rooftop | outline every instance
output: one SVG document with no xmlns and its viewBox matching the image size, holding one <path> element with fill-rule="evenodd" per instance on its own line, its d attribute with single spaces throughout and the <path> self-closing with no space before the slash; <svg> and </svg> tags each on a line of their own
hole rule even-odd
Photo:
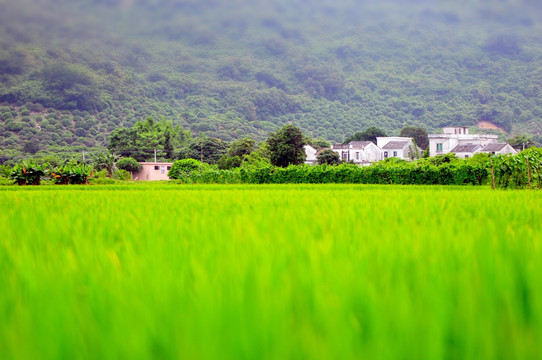
<svg viewBox="0 0 542 360">
<path fill-rule="evenodd" d="M 481 148 L 482 148 L 482 146 L 477 144 L 465 144 L 463 145 L 458 145 L 454 148 L 451 151 L 451 152 L 456 153 L 473 153 Z"/>
<path fill-rule="evenodd" d="M 385 145 L 382 149 L 384 150 L 395 149 L 402 149 L 407 145 L 409 144 L 409 141 L 391 141 Z"/>
<path fill-rule="evenodd" d="M 492 143 L 487 145 L 480 151 L 487 152 L 496 152 L 501 151 L 505 146 L 506 148 L 507 143 Z"/>
</svg>

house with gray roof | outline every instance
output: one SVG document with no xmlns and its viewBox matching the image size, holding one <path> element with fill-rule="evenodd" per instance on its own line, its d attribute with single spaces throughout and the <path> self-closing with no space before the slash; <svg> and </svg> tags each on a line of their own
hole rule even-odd
<svg viewBox="0 0 542 360">
<path fill-rule="evenodd" d="M 457 157 L 464 158 L 472 157 L 476 153 L 480 152 L 494 154 L 498 154 L 517 153 L 509 144 L 503 143 L 498 143 L 498 136 L 485 134 L 469 134 L 469 127 L 445 127 L 442 134 L 429 134 L 429 146 L 430 156 L 451 153 L 455 153 Z"/>
<path fill-rule="evenodd" d="M 478 145 L 485 146 L 491 143 L 495 143 L 499 140 L 497 135 L 473 134 L 469 134 L 469 127 L 459 126 L 461 127 L 445 127 L 442 134 L 429 134 L 429 152 L 431 157 L 450 153 L 459 145 Z"/>
<path fill-rule="evenodd" d="M 473 156 L 483 148 L 483 146 L 478 144 L 461 144 L 463 145 L 458 145 L 453 148 L 450 152 L 455 154 L 457 157 L 462 158 L 469 158 Z"/>
<path fill-rule="evenodd" d="M 347 144 L 334 144 L 331 146 L 331 150 L 335 151 L 343 161 L 350 162 L 361 165 L 367 165 L 373 162 L 379 161 L 381 157 L 381 149 L 371 141 L 353 141 Z"/>
<path fill-rule="evenodd" d="M 377 137 L 377 144 L 381 149 L 381 159 L 385 159 L 387 158 L 394 157 L 402 159 L 409 161 L 417 157 L 421 154 L 421 150 L 415 145 L 413 139 L 408 137 Z"/>
<path fill-rule="evenodd" d="M 495 154 L 517 154 L 517 152 L 510 144 L 506 143 L 492 143 L 485 146 L 485 147 L 480 150 L 480 152 L 484 153 Z"/>
</svg>

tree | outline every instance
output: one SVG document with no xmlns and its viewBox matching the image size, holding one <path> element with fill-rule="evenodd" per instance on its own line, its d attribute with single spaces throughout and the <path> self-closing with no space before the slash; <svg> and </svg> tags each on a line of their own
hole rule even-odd
<svg viewBox="0 0 542 360">
<path fill-rule="evenodd" d="M 106 169 L 110 177 L 113 173 L 115 169 L 115 164 L 119 157 L 118 155 L 114 155 L 108 150 L 104 153 L 93 154 L 92 162 L 94 167 L 98 170 Z"/>
<path fill-rule="evenodd" d="M 227 170 L 240 167 L 243 161 L 243 159 L 238 156 L 235 156 L 231 157 L 225 154 L 218 160 L 217 165 L 220 170 Z"/>
<path fill-rule="evenodd" d="M 251 153 L 256 150 L 256 142 L 248 137 L 244 137 L 246 138 L 236 140 L 232 142 L 228 150 L 228 157 L 238 157 L 242 158 L 242 157 Z"/>
<path fill-rule="evenodd" d="M 228 147 L 228 143 L 216 138 L 203 136 L 194 139 L 177 153 L 177 157 L 179 160 L 186 159 L 194 159 L 211 164 L 215 164 L 220 159 L 222 155 L 226 154 Z"/>
<path fill-rule="evenodd" d="M 275 166 L 286 167 L 289 165 L 298 165 L 303 163 L 306 159 L 306 155 L 304 150 L 305 138 L 300 129 L 293 125 L 289 124 L 284 126 L 276 132 L 271 133 L 267 141 L 269 147 L 271 164 Z"/>
<path fill-rule="evenodd" d="M 376 144 L 376 138 L 379 137 L 386 137 L 387 135 L 384 131 L 378 128 L 374 127 L 370 127 L 365 130 L 366 131 L 361 132 L 357 132 L 353 135 L 347 138 L 343 143 L 343 144 L 347 144 L 351 142 L 352 141 L 370 141 Z"/>
<path fill-rule="evenodd" d="M 172 122 L 162 117 L 160 122 L 156 122 L 152 117 L 148 117 L 143 121 L 136 122 L 132 128 L 122 128 L 113 130 L 109 137 L 109 143 L 107 147 L 110 151 L 125 157 L 131 157 L 138 161 L 147 161 L 153 159 L 155 149 L 160 157 L 170 159 L 174 158 L 175 149 L 188 142 L 191 137 L 190 133 L 179 126 L 174 126 Z"/>
<path fill-rule="evenodd" d="M 409 137 L 413 138 L 417 146 L 418 145 L 422 150 L 426 149 L 429 144 L 429 139 L 426 130 L 420 127 L 409 126 L 402 129 L 399 136 L 404 137 Z"/>
<path fill-rule="evenodd" d="M 129 157 L 125 157 L 127 158 L 123 158 L 118 161 L 117 160 L 116 166 L 118 169 L 125 170 L 131 173 L 138 172 L 140 171 L 142 167 L 140 163 L 135 160 L 136 159 Z"/>
<path fill-rule="evenodd" d="M 195 172 L 200 172 L 205 170 L 209 168 L 209 165 L 206 164 L 194 159 L 184 159 L 182 160 L 178 160 L 174 162 L 171 168 L 168 173 L 169 179 L 179 179 L 184 176 L 188 176 Z"/>
<path fill-rule="evenodd" d="M 318 165 L 336 165 L 341 163 L 340 157 L 339 154 L 334 151 L 330 149 L 326 149 L 321 152 L 317 157 L 318 161 Z"/>
<path fill-rule="evenodd" d="M 536 146 L 532 138 L 532 136 L 522 135 L 516 135 L 512 138 L 507 139 L 507 142 L 514 148 L 521 151 L 522 150 L 532 147 Z"/>
<path fill-rule="evenodd" d="M 312 146 L 313 147 L 318 150 L 320 150 L 324 148 L 328 148 L 332 145 L 329 142 L 321 139 L 313 139 L 309 138 L 307 139 L 306 140 L 307 144 Z"/>
</svg>

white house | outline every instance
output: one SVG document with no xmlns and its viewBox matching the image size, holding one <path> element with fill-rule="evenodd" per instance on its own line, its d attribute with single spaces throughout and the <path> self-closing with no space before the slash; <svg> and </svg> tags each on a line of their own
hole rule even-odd
<svg viewBox="0 0 542 360">
<path fill-rule="evenodd" d="M 479 145 L 483 147 L 492 143 L 497 143 L 498 135 L 470 134 L 468 127 L 447 127 L 443 129 L 443 134 L 429 134 L 429 155 L 432 157 L 437 155 L 451 153 L 459 145 Z"/>
<path fill-rule="evenodd" d="M 414 154 L 411 154 L 412 152 L 417 150 L 420 155 L 422 150 L 416 147 L 412 138 L 406 137 L 377 137 L 377 144 L 381 149 L 381 159 L 385 159 L 390 157 L 394 157 L 406 160 L 411 160 Z"/>
<path fill-rule="evenodd" d="M 305 164 L 309 164 L 312 165 L 317 164 L 317 155 L 318 151 L 313 147 L 310 145 L 304 145 L 304 148 L 306 156 Z"/>
<path fill-rule="evenodd" d="M 479 151 L 482 153 L 497 154 L 517 154 L 517 152 L 510 144 L 506 143 L 492 143 L 487 145 Z"/>
<path fill-rule="evenodd" d="M 356 164 L 365 165 L 380 160 L 381 149 L 371 141 L 353 141 L 347 144 L 333 144 L 330 149 L 339 154 L 341 160 L 346 161 L 351 161 Z"/>
<path fill-rule="evenodd" d="M 458 145 L 453 149 L 450 152 L 455 154 L 457 157 L 466 159 L 472 157 L 476 153 L 480 152 L 480 150 L 484 148 L 483 147 L 482 145 L 474 144 L 467 144 L 463 145 Z"/>
</svg>

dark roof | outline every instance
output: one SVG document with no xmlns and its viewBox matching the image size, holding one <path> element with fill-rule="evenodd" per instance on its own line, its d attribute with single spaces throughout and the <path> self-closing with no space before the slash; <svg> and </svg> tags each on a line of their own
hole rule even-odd
<svg viewBox="0 0 542 360">
<path fill-rule="evenodd" d="M 333 144 L 332 147 L 332 149 L 339 149 L 337 150 L 344 149 L 349 149 L 349 145 L 347 144 Z"/>
<path fill-rule="evenodd" d="M 502 150 L 507 144 L 508 143 L 491 143 L 487 145 L 480 151 L 487 152 L 497 152 Z"/>
<path fill-rule="evenodd" d="M 482 147 L 480 146 L 482 145 L 474 144 L 465 144 L 463 145 L 457 145 L 453 150 L 452 148 L 451 152 L 456 153 L 473 153 Z"/>
<path fill-rule="evenodd" d="M 351 145 L 355 148 L 359 148 L 362 149 L 366 146 L 372 143 L 371 141 L 353 141 L 348 144 Z"/>
<path fill-rule="evenodd" d="M 410 143 L 410 141 L 391 141 L 385 145 L 382 149 L 388 150 L 391 149 L 403 149 L 406 145 Z"/>
</svg>

